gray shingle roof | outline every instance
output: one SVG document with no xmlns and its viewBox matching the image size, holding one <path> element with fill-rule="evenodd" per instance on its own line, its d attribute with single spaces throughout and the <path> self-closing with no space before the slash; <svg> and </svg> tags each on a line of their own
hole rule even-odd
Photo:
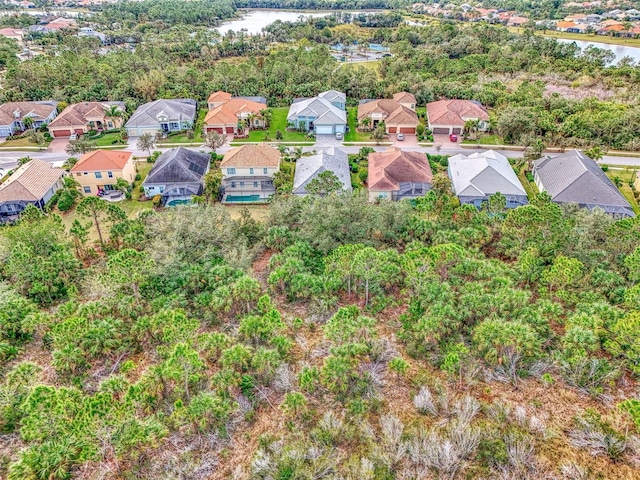
<svg viewBox="0 0 640 480">
<path fill-rule="evenodd" d="M 307 99 L 297 99 L 292 103 L 286 120 L 290 121 L 301 116 L 315 116 L 316 120 L 313 122 L 317 125 L 346 124 L 346 112 L 332 104 L 331 101 L 320 96 Z"/>
<path fill-rule="evenodd" d="M 499 192 L 504 195 L 526 195 L 524 188 L 505 156 L 492 150 L 481 153 L 474 153 L 470 155 L 459 154 L 449 158 L 449 172 L 456 195 L 461 196 L 489 196 Z"/>
<path fill-rule="evenodd" d="M 332 171 L 343 184 L 343 190 L 348 191 L 352 190 L 348 158 L 347 154 L 342 150 L 334 148 L 330 148 L 316 155 L 300 158 L 296 163 L 296 167 L 294 179 L 293 190 L 293 194 L 303 195 L 307 194 L 306 188 L 307 184 L 321 173 L 325 171 Z"/>
<path fill-rule="evenodd" d="M 204 175 L 208 170 L 210 159 L 210 155 L 192 151 L 183 147 L 179 147 L 170 150 L 160 155 L 142 185 L 158 184 L 185 183 L 200 183 Z"/>
<path fill-rule="evenodd" d="M 133 114 L 127 122 L 125 128 L 135 127 L 154 126 L 159 124 L 158 117 L 162 115 L 167 117 L 168 121 L 175 120 L 179 120 L 189 122 L 194 122 L 196 115 L 196 109 L 197 101 L 190 99 L 169 100 L 161 99 L 141 105 Z"/>
<path fill-rule="evenodd" d="M 561 203 L 575 203 L 592 208 L 598 206 L 608 212 L 614 213 L 618 212 L 633 215 L 632 207 L 595 161 L 575 149 L 574 151 L 552 157 L 548 157 L 535 161 L 533 169 L 544 190 L 548 192 L 554 202 Z"/>
</svg>

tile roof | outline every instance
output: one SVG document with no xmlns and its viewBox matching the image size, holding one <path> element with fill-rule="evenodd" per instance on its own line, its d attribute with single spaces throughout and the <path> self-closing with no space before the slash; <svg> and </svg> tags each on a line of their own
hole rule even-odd
<svg viewBox="0 0 640 480">
<path fill-rule="evenodd" d="M 567 29 L 568 28 L 573 28 L 577 26 L 577 24 L 571 21 L 559 21 L 556 23 L 556 27 L 560 29 L 561 28 Z"/>
<path fill-rule="evenodd" d="M 119 107 L 123 111 L 125 110 L 125 106 L 123 102 L 83 102 L 81 103 L 73 104 L 66 107 L 53 121 L 49 123 L 49 127 L 64 127 L 83 126 L 88 124 L 87 117 L 97 116 L 104 113 L 110 106 L 115 105 Z"/>
<path fill-rule="evenodd" d="M 209 96 L 208 101 L 209 103 L 220 102 L 224 102 L 230 100 L 233 96 L 229 93 L 221 91 L 218 91 L 213 93 Z"/>
<path fill-rule="evenodd" d="M 203 177 L 208 170 L 211 158 L 209 154 L 197 152 L 182 147 L 178 147 L 167 151 L 160 155 L 154 164 L 142 185 L 152 184 L 187 183 L 200 183 Z"/>
<path fill-rule="evenodd" d="M 41 102 L 8 102 L 0 105 L 0 125 L 9 125 L 17 119 L 22 120 L 28 116 L 37 121 L 46 119 L 56 108 L 57 102 L 53 101 L 43 101 Z M 14 115 L 17 111 L 18 116 Z"/>
<path fill-rule="evenodd" d="M 208 112 L 203 123 L 206 125 L 228 125 L 237 123 L 242 113 L 248 113 L 257 114 L 262 110 L 266 108 L 266 104 L 253 101 L 242 98 L 232 98 L 213 109 Z"/>
<path fill-rule="evenodd" d="M 221 168 L 232 167 L 265 167 L 278 168 L 280 164 L 280 153 L 276 148 L 263 144 L 249 144 L 230 149 L 225 155 L 220 165 Z"/>
<path fill-rule="evenodd" d="M 294 101 L 291 106 L 286 120 L 291 121 L 300 116 L 315 116 L 316 120 L 313 122 L 317 125 L 342 124 L 347 124 L 347 116 L 346 111 L 333 105 L 326 97 L 331 97 L 335 95 L 323 95 L 330 92 L 324 92 L 318 96 L 306 99 L 302 99 Z M 334 92 L 337 94 L 341 92 Z"/>
<path fill-rule="evenodd" d="M 122 170 L 130 159 L 132 158 L 132 152 L 115 150 L 97 150 L 85 153 L 71 169 L 71 172 L 97 171 Z"/>
<path fill-rule="evenodd" d="M 453 99 L 455 100 L 443 100 L 427 103 L 427 114 L 430 125 L 453 125 L 463 127 L 466 119 L 470 119 L 489 120 L 489 115 L 487 111 L 479 102 L 468 100 Z"/>
<path fill-rule="evenodd" d="M 373 100 L 365 103 L 361 103 L 358 107 L 358 121 L 375 114 L 381 114 L 384 120 L 387 125 L 416 125 L 420 124 L 417 114 L 410 109 L 400 104 L 398 101 L 390 99 L 382 99 L 378 100 Z"/>
<path fill-rule="evenodd" d="M 575 149 L 574 151 L 552 157 L 548 156 L 542 159 L 534 161 L 533 170 L 545 191 L 549 193 L 553 201 L 560 203 L 575 203 L 583 205 L 602 206 L 605 211 L 609 211 L 613 208 L 632 211 L 628 202 L 595 161 Z"/>
<path fill-rule="evenodd" d="M 399 103 L 411 103 L 416 104 L 417 102 L 415 97 L 413 94 L 406 92 L 398 92 L 393 95 L 393 100 L 394 100 Z"/>
<path fill-rule="evenodd" d="M 426 154 L 420 152 L 410 151 L 403 151 L 398 148 L 392 148 L 384 152 L 374 152 L 369 155 L 368 166 L 368 186 L 369 190 L 381 191 L 394 191 L 399 190 L 400 183 L 408 182 L 411 183 L 431 183 L 433 175 Z"/>
<path fill-rule="evenodd" d="M 155 101 L 144 104 L 137 108 L 130 118 L 126 123 L 125 128 L 155 126 L 159 124 L 158 117 L 162 115 L 167 117 L 170 120 L 179 120 L 183 121 L 194 122 L 196 117 L 196 109 L 197 101 L 190 99 L 177 99 L 173 100 L 165 99 L 160 99 Z"/>
<path fill-rule="evenodd" d="M 504 195 L 522 195 L 526 196 L 526 192 L 506 157 L 496 151 L 491 150 L 481 153 L 474 153 L 469 155 L 459 154 L 449 158 L 449 173 L 455 193 L 459 196 L 489 196 L 499 192 Z"/>
<path fill-rule="evenodd" d="M 293 193 L 302 195 L 307 194 L 306 187 L 307 183 L 324 171 L 330 171 L 334 173 L 343 184 L 343 190 L 348 191 L 352 190 L 349 163 L 347 154 L 342 150 L 333 147 L 314 155 L 300 158 L 296 163 L 295 173 L 293 187 Z"/>
<path fill-rule="evenodd" d="M 17 168 L 13 174 L 6 181 L 0 185 L 0 203 L 16 201 L 27 201 L 34 202 L 42 199 L 48 190 L 52 188 L 65 173 L 61 168 L 54 168 L 51 164 L 37 159 L 35 159 Z"/>
</svg>

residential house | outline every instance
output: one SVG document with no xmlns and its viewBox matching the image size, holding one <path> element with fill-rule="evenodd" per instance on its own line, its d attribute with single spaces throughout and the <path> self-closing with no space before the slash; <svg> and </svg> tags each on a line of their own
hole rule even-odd
<svg viewBox="0 0 640 480">
<path fill-rule="evenodd" d="M 374 201 L 381 199 L 394 200 L 412 199 L 424 196 L 431 188 L 432 179 L 433 175 L 426 154 L 413 151 L 403 151 L 398 148 L 392 148 L 384 152 L 375 152 L 368 155 L 368 180 L 369 200 Z"/>
<path fill-rule="evenodd" d="M 533 170 L 535 183 L 540 191 L 546 191 L 555 203 L 562 204 L 577 204 L 582 207 L 592 210 L 598 208 L 616 217 L 635 217 L 632 207 L 596 162 L 579 151 L 575 150 L 570 152 L 552 157 L 548 156 L 534 162 Z"/>
<path fill-rule="evenodd" d="M 427 112 L 428 128 L 435 134 L 461 134 L 464 128 L 465 122 L 469 120 L 478 121 L 478 127 L 480 131 L 486 131 L 489 127 L 489 115 L 486 109 L 477 101 L 454 99 L 456 100 L 443 100 L 427 103 Z"/>
<path fill-rule="evenodd" d="M 376 128 L 379 122 L 384 122 L 387 134 L 400 132 L 408 134 L 415 134 L 417 126 L 420 122 L 415 111 L 416 100 L 413 95 L 406 92 L 395 93 L 394 99 L 364 100 L 359 104 L 357 117 L 359 124 L 362 125 L 364 119 L 369 119 L 369 128 Z"/>
<path fill-rule="evenodd" d="M 92 130 L 109 130 L 121 127 L 123 122 L 122 116 L 108 116 L 109 111 L 114 105 L 122 114 L 125 110 L 124 102 L 83 102 L 67 106 L 53 121 L 48 124 L 49 131 L 53 137 L 68 137 L 74 134 L 82 135 Z"/>
<path fill-rule="evenodd" d="M 583 13 L 577 13 L 579 14 L 574 14 L 566 16 L 564 19 L 565 21 L 570 22 L 582 23 L 586 23 L 587 19 L 587 15 Z"/>
<path fill-rule="evenodd" d="M 610 25 L 600 29 L 596 31 L 598 35 L 615 35 L 625 31 L 625 27 L 621 24 L 617 24 L 615 25 Z"/>
<path fill-rule="evenodd" d="M 24 35 L 25 35 L 24 31 L 20 29 L 10 28 L 2 28 L 0 31 L 0 36 L 15 40 L 19 45 L 23 45 L 24 41 Z"/>
<path fill-rule="evenodd" d="M 342 184 L 342 190 L 350 192 L 352 189 L 349 162 L 347 154 L 342 150 L 332 147 L 315 155 L 303 157 L 297 160 L 293 185 L 293 195 L 305 196 L 309 193 L 307 189 L 308 184 L 322 173 L 328 171 L 333 173 Z"/>
<path fill-rule="evenodd" d="M 530 19 L 526 17 L 516 16 L 511 16 L 507 21 L 507 26 L 516 27 L 521 27 L 528 23 Z"/>
<path fill-rule="evenodd" d="M 204 177 L 209 170 L 211 158 L 209 154 L 192 151 L 182 147 L 178 147 L 165 152 L 159 156 L 142 185 L 146 196 L 151 197 L 161 194 L 161 206 L 173 206 L 190 203 L 193 196 L 202 194 L 204 183 Z"/>
<path fill-rule="evenodd" d="M 79 37 L 91 37 L 99 39 L 102 45 L 108 45 L 110 42 L 108 36 L 100 32 L 96 31 L 90 27 L 81 27 L 77 35 Z"/>
<path fill-rule="evenodd" d="M 297 128 L 308 131 L 312 131 L 318 134 L 326 134 L 345 133 L 347 124 L 346 99 L 346 94 L 333 90 L 321 93 L 316 97 L 305 99 L 296 99 L 291 106 L 287 118 L 287 122 Z"/>
<path fill-rule="evenodd" d="M 264 202 L 276 191 L 273 182 L 274 174 L 280 170 L 280 152 L 274 147 L 264 144 L 248 144 L 230 149 L 225 155 L 220 165 L 223 176 L 222 184 L 223 192 L 223 202 Z"/>
<path fill-rule="evenodd" d="M 468 155 L 460 154 L 450 157 L 448 163 L 448 173 L 452 183 L 453 191 L 459 199 L 461 204 L 471 204 L 479 208 L 493 195 L 498 192 L 506 196 L 506 208 L 515 208 L 528 203 L 526 191 L 506 157 L 496 151 L 491 150 L 481 153 L 475 153 Z"/>
<path fill-rule="evenodd" d="M 266 127 L 265 119 L 260 116 L 260 112 L 267 108 L 267 101 L 262 97 L 233 97 L 229 94 L 225 92 L 215 92 L 209 98 L 208 103 L 209 109 L 204 121 L 204 127 L 206 132 L 215 131 L 219 133 L 232 134 L 239 134 L 238 124 L 243 121 L 247 122 L 247 127 L 257 129 Z"/>
<path fill-rule="evenodd" d="M 25 130 L 30 126 L 33 128 L 38 128 L 54 119 L 57 114 L 57 102 L 53 101 L 36 101 L 34 102 L 8 102 L 0 105 L 0 136 L 8 136 Z M 24 119 L 31 118 L 31 124 Z"/>
<path fill-rule="evenodd" d="M 34 159 L 18 167 L 4 183 L 0 184 L 0 223 L 13 220 L 30 204 L 42 209 L 53 196 L 63 185 L 64 169 L 54 168 L 51 164 L 41 160 Z"/>
<path fill-rule="evenodd" d="M 130 137 L 137 137 L 146 133 L 155 134 L 160 132 L 165 133 L 183 131 L 194 127 L 197 116 L 197 102 L 192 99 L 179 99 L 173 100 L 161 99 L 141 105 L 133 114 L 125 125 L 127 132 Z"/>
<path fill-rule="evenodd" d="M 80 184 L 80 189 L 84 195 L 96 195 L 100 192 L 107 192 L 116 190 L 117 180 L 122 179 L 129 183 L 134 183 L 136 172 L 132 152 L 113 150 L 96 150 L 84 154 L 71 169 L 70 173 L 75 180 Z"/>
<path fill-rule="evenodd" d="M 579 25 L 572 21 L 558 21 L 555 26 L 556 30 L 562 32 L 566 32 L 570 30 L 570 29 L 574 29 Z"/>
</svg>

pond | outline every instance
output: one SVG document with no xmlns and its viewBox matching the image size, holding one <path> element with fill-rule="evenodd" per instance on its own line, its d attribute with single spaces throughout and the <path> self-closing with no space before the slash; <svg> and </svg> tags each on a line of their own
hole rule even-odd
<svg viewBox="0 0 640 480">
<path fill-rule="evenodd" d="M 568 43 L 574 42 L 583 50 L 589 46 L 594 46 L 600 49 L 612 51 L 615 55 L 615 58 L 611 64 L 614 65 L 625 56 L 633 58 L 636 63 L 640 62 L 640 48 L 638 47 L 627 46 L 621 45 L 607 44 L 596 42 L 575 40 L 563 39 L 557 39 L 559 42 Z"/>
</svg>

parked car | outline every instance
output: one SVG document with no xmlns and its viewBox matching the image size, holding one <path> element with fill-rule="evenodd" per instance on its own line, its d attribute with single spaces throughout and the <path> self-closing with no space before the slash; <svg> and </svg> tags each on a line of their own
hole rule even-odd
<svg viewBox="0 0 640 480">
<path fill-rule="evenodd" d="M 450 141 L 456 143 L 458 139 L 456 134 L 450 134 L 449 137 Z"/>
<path fill-rule="evenodd" d="M 77 135 L 78 134 L 74 133 L 70 135 L 69 140 L 77 140 Z"/>
<path fill-rule="evenodd" d="M 338 140 L 342 140 L 343 138 L 343 134 L 340 132 L 338 132 L 335 134 L 335 138 Z"/>
<path fill-rule="evenodd" d="M 396 136 L 396 139 L 399 141 L 403 141 L 404 139 L 404 134 L 400 132 L 398 132 Z"/>
</svg>

